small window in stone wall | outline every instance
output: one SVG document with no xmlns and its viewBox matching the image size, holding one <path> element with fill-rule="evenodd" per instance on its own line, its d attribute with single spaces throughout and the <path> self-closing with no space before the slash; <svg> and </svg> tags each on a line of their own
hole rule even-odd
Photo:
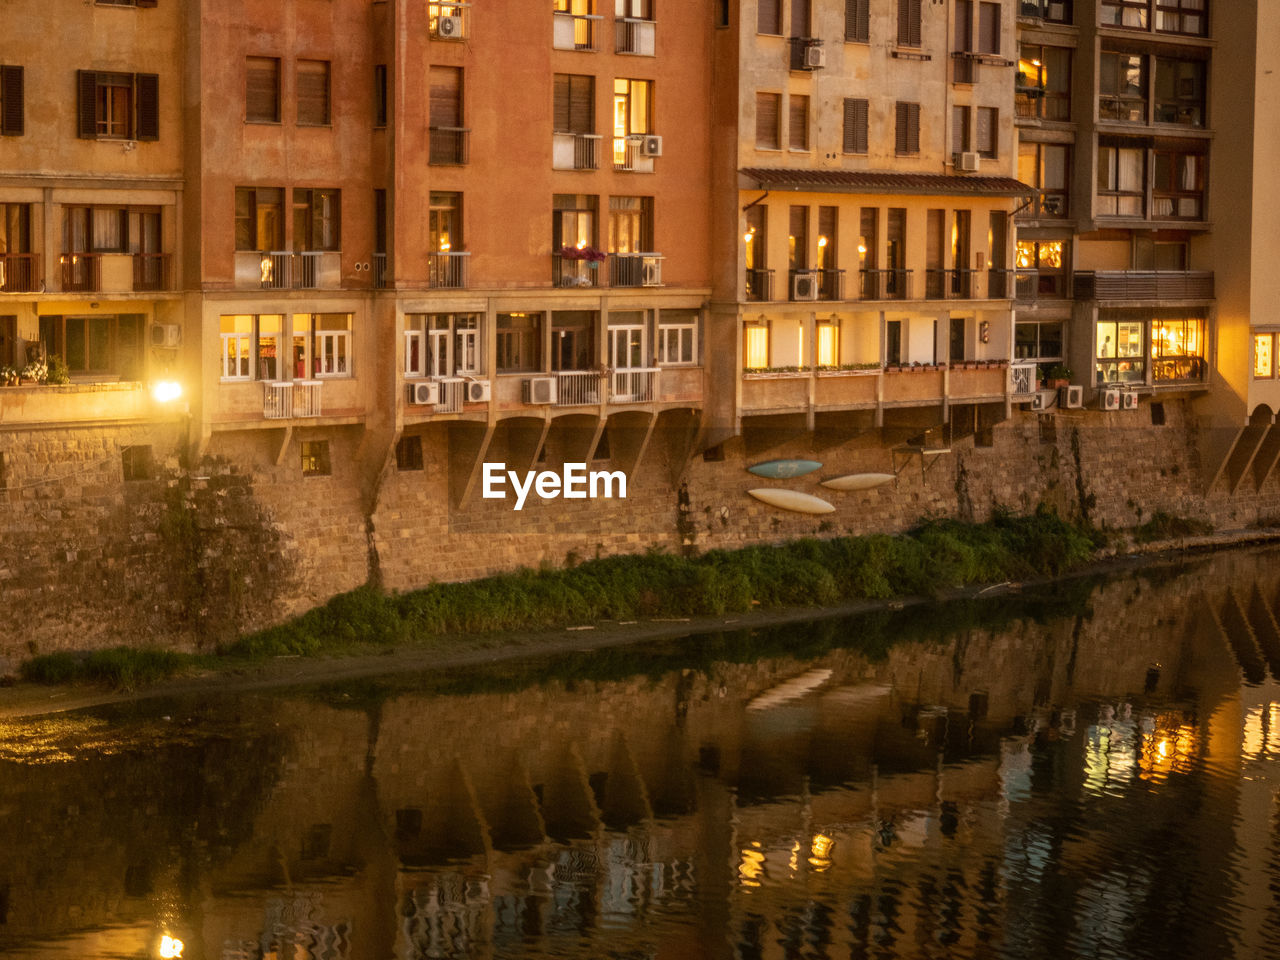
<svg viewBox="0 0 1280 960">
<path fill-rule="evenodd" d="M 137 481 L 152 479 L 154 472 L 153 468 L 152 449 L 151 445 L 135 445 L 122 448 L 122 465 L 124 482 Z"/>
<path fill-rule="evenodd" d="M 301 463 L 303 476 L 326 476 L 331 474 L 331 469 L 329 451 L 329 445 L 327 441 L 302 441 L 301 446 Z"/>
<path fill-rule="evenodd" d="M 420 436 L 406 436 L 399 440 L 396 447 L 396 465 L 398 471 L 420 471 L 424 469 L 422 445 Z"/>
<path fill-rule="evenodd" d="M 1163 402 L 1152 402 L 1149 406 L 1150 410 L 1151 424 L 1157 426 L 1162 426 L 1166 424 L 1166 419 L 1165 408 Z"/>
</svg>

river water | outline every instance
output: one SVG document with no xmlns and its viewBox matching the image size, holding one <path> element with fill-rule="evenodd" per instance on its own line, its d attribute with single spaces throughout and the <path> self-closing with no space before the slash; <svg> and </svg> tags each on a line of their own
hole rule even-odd
<svg viewBox="0 0 1280 960">
<path fill-rule="evenodd" d="M 215 698 L 160 700 L 0 724 L 0 955 L 25 958 L 142 958 L 180 951 L 184 958 L 300 960 L 481 957 L 650 958 L 1259 958 L 1280 956 L 1280 827 L 1275 760 L 1280 747 L 1280 553 L 1253 550 L 978 602 L 955 603 L 428 676 Z"/>
</svg>

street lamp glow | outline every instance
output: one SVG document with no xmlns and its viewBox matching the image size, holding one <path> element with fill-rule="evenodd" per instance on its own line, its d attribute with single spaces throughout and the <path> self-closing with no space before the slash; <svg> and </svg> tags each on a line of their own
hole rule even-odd
<svg viewBox="0 0 1280 960">
<path fill-rule="evenodd" d="M 158 381 L 152 387 L 152 395 L 154 400 L 159 403 L 166 403 L 178 400 L 182 397 L 183 391 L 182 385 L 175 381 Z"/>
<path fill-rule="evenodd" d="M 181 940 L 164 935 L 161 940 L 159 951 L 159 956 L 167 960 L 171 960 L 183 957 L 184 944 Z"/>
</svg>

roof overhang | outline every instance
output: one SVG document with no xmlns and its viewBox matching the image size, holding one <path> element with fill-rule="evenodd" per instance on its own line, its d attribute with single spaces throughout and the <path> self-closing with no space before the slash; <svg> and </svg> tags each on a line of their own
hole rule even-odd
<svg viewBox="0 0 1280 960">
<path fill-rule="evenodd" d="M 740 171 L 740 188 L 804 192 L 864 194 L 898 194 L 924 196 L 1032 197 L 1038 195 L 1038 190 L 1012 178 L 963 175 L 947 175 L 773 168 L 745 168 Z"/>
</svg>

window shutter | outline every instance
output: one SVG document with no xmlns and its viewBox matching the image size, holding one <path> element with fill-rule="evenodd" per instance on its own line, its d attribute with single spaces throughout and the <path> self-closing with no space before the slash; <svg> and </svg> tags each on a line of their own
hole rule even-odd
<svg viewBox="0 0 1280 960">
<path fill-rule="evenodd" d="M 865 99 L 845 98 L 844 106 L 843 152 L 849 154 L 866 154 L 868 150 L 868 115 L 869 101 Z"/>
<path fill-rule="evenodd" d="M 1001 49 L 1000 24 L 1001 7 L 998 3 L 981 2 L 979 6 L 979 52 L 986 54 L 999 54 Z"/>
<path fill-rule="evenodd" d="M 781 33 L 781 0 L 758 0 L 758 12 L 757 33 L 776 35 Z"/>
<path fill-rule="evenodd" d="M 779 123 L 780 95 L 776 94 L 761 93 L 757 94 L 756 141 L 758 147 L 779 148 Z"/>
<path fill-rule="evenodd" d="M 150 74 L 137 74 L 135 78 L 136 112 L 135 138 L 140 141 L 154 141 L 158 139 L 159 127 L 158 84 L 158 76 Z"/>
<path fill-rule="evenodd" d="M 869 40 L 869 0 L 845 0 L 845 40 L 865 42 Z"/>
<path fill-rule="evenodd" d="M 917 47 L 921 45 L 921 0 L 898 0 L 898 44 L 905 46 Z"/>
<path fill-rule="evenodd" d="M 328 61 L 299 60 L 297 64 L 297 122 L 305 124 L 325 125 L 330 122 L 329 90 L 330 86 L 330 65 Z"/>
<path fill-rule="evenodd" d="M 556 74 L 553 80 L 553 132 L 570 132 L 570 120 L 569 95 L 570 79 L 568 75 Z"/>
<path fill-rule="evenodd" d="M 461 128 L 461 69 L 449 67 L 430 67 L 430 103 L 429 126 L 437 128 Z"/>
<path fill-rule="evenodd" d="M 809 145 L 808 136 L 808 112 L 809 97 L 801 95 L 791 94 L 789 98 L 789 148 L 797 150 L 807 150 Z"/>
<path fill-rule="evenodd" d="M 901 102 L 897 102 L 895 111 L 896 115 L 895 122 L 895 154 L 904 156 L 908 151 L 907 124 L 908 104 Z"/>
<path fill-rule="evenodd" d="M 0 135 L 19 136 L 24 133 L 24 81 L 23 66 L 5 66 L 0 68 L 0 101 L 3 105 L 3 112 L 0 116 Z"/>
<path fill-rule="evenodd" d="M 919 117 L 920 105 L 916 103 L 907 103 L 907 110 L 908 154 L 919 154 Z"/>
<path fill-rule="evenodd" d="M 280 94 L 279 77 L 279 61 L 273 58 L 249 57 L 246 63 L 246 120 L 253 122 L 280 122 L 279 98 Z"/>
<path fill-rule="evenodd" d="M 571 76 L 569 80 L 569 126 L 565 129 L 578 134 L 587 134 L 594 133 L 594 76 Z"/>
<path fill-rule="evenodd" d="M 97 81 L 97 75 L 95 71 L 77 71 L 78 97 L 78 134 L 79 138 L 97 139 L 97 107 L 96 103 Z"/>
</svg>

